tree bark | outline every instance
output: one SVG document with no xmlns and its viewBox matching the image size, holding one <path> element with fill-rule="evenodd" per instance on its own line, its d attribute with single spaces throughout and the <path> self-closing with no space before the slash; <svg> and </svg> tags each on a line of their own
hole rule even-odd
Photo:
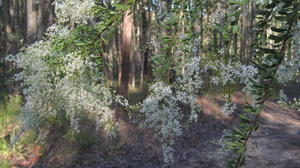
<svg viewBox="0 0 300 168">
<path fill-rule="evenodd" d="M 34 0 L 26 0 L 26 18 L 27 22 L 26 27 L 26 40 L 27 44 L 33 43 L 33 42 L 37 40 L 37 10 L 36 1 Z"/>
<path fill-rule="evenodd" d="M 130 58 L 132 47 L 132 41 L 133 21 L 133 14 L 128 11 L 127 11 L 124 16 L 123 19 L 122 30 L 122 34 L 121 53 L 122 58 L 121 63 L 121 79 L 119 89 L 120 94 L 124 96 L 127 96 L 128 94 L 128 89 L 130 74 L 130 69 L 131 65 Z"/>
</svg>

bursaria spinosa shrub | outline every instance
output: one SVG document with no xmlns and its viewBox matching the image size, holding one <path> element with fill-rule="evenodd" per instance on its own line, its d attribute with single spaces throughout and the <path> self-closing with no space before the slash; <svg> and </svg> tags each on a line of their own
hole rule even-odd
<svg viewBox="0 0 300 168">
<path fill-rule="evenodd" d="M 55 13 L 57 18 L 57 23 L 63 23 L 72 22 L 78 24 L 87 24 L 88 20 L 92 18 L 92 10 L 93 8 L 96 4 L 94 0 L 57 0 L 54 2 L 55 8 Z"/>
<path fill-rule="evenodd" d="M 294 34 L 293 35 L 291 45 L 291 49 L 292 49 L 289 57 L 286 57 L 282 64 L 279 67 L 277 71 L 275 76 L 277 81 L 281 84 L 286 85 L 291 81 L 295 79 L 297 83 L 299 83 L 300 67 L 300 41 L 299 43 L 300 35 L 300 21 L 298 21 L 298 22 L 295 26 Z M 283 89 L 282 88 L 279 92 L 278 102 L 289 106 L 295 108 L 299 110 L 300 104 L 300 99 L 292 98 L 294 99 L 289 101 L 286 95 L 285 94 Z"/>
<path fill-rule="evenodd" d="M 17 66 L 23 70 L 15 76 L 17 80 L 21 80 L 24 88 L 25 102 L 23 107 L 24 125 L 27 128 L 36 128 L 46 120 L 52 117 L 58 117 L 65 114 L 70 121 L 70 127 L 72 131 L 78 132 L 80 118 L 85 115 L 87 115 L 95 119 L 96 117 L 99 126 L 103 126 L 108 129 L 113 125 L 113 112 L 111 109 L 112 102 L 114 98 L 110 90 L 102 84 L 98 82 L 101 78 L 100 73 L 96 66 L 92 61 L 81 59 L 79 54 L 75 52 L 59 57 L 49 50 L 50 47 L 49 42 L 43 42 L 41 41 L 26 48 L 24 52 L 17 55 L 14 59 Z M 60 58 L 60 66 L 56 67 L 50 63 L 51 57 Z"/>
<path fill-rule="evenodd" d="M 44 42 L 40 41 L 30 46 L 22 52 L 15 56 L 16 57 L 10 56 L 7 59 L 10 61 L 14 61 L 16 67 L 22 69 L 20 73 L 15 75 L 15 80 L 22 81 L 23 88 L 23 93 L 25 96 L 25 103 L 22 109 L 25 123 L 24 125 L 26 129 L 27 128 L 37 127 L 42 118 L 53 116 L 57 115 L 57 112 L 54 106 L 55 104 L 54 102 L 56 98 L 55 89 L 55 84 L 50 80 L 53 75 L 51 68 L 43 58 L 52 54 L 49 50 L 50 46 L 50 42 Z"/>
<path fill-rule="evenodd" d="M 191 42 L 191 35 L 183 34 L 179 34 L 174 37 L 168 36 L 162 36 L 156 32 L 155 32 L 149 45 L 153 52 L 152 60 L 154 64 L 154 73 L 157 79 L 155 83 L 150 86 L 150 93 L 141 105 L 141 113 L 144 118 L 144 123 L 141 124 L 154 130 L 156 135 L 160 139 L 162 146 L 162 150 L 164 158 L 164 162 L 167 164 L 172 163 L 174 159 L 173 154 L 174 150 L 173 146 L 175 142 L 176 137 L 180 136 L 186 126 L 193 121 L 196 121 L 201 108 L 195 103 L 196 94 L 199 93 L 203 83 L 200 63 L 201 59 L 198 55 L 197 49 L 194 49 L 193 46 L 187 43 Z M 162 25 L 172 25 L 176 24 L 178 18 L 176 14 L 167 13 L 163 19 L 164 20 L 159 19 Z M 173 48 L 165 41 L 175 41 L 177 47 L 173 50 L 172 57 L 175 62 L 169 61 L 170 56 L 166 56 L 165 50 L 156 50 L 162 47 L 168 49 Z M 184 72 L 177 79 L 174 74 L 175 80 L 170 81 L 166 81 L 167 74 L 175 69 Z M 189 57 L 192 52 L 194 57 L 185 60 L 179 59 L 183 55 Z M 176 64 L 176 67 L 170 68 L 170 64 Z"/>
<path fill-rule="evenodd" d="M 186 93 L 178 91 L 174 91 L 171 86 L 166 84 L 162 82 L 155 82 L 150 88 L 150 93 L 147 98 L 143 101 L 142 106 L 141 112 L 145 117 L 145 125 L 150 128 L 153 128 L 161 141 L 164 158 L 165 163 L 171 163 L 173 160 L 173 146 L 175 138 L 181 135 L 183 130 L 182 126 L 183 112 L 180 105 L 182 104 L 187 104 L 189 100 Z"/>
<path fill-rule="evenodd" d="M 290 81 L 293 80 L 297 79 L 298 76 L 299 78 L 300 72 L 300 41 L 299 43 L 300 35 L 300 21 L 298 21 L 298 22 L 295 26 L 295 30 L 292 38 L 291 47 L 292 45 L 291 50 L 292 48 L 291 54 L 289 57 L 285 57 L 285 59 L 281 65 L 280 64 L 279 68 L 276 73 L 276 78 L 280 84 L 285 84 Z"/>
<path fill-rule="evenodd" d="M 205 67 L 206 70 L 212 70 L 213 74 L 211 78 L 211 83 L 218 86 L 223 86 L 235 84 L 244 84 L 245 86 L 249 85 L 249 81 L 257 74 L 257 69 L 251 65 L 244 65 L 239 62 L 233 62 L 225 63 L 221 61 L 217 61 L 213 62 L 209 61 L 209 62 Z"/>
<path fill-rule="evenodd" d="M 199 108 L 196 104 L 195 100 L 196 98 L 196 94 L 198 94 L 203 86 L 203 82 L 202 77 L 203 70 L 201 68 L 201 57 L 197 56 L 198 57 L 193 57 L 189 62 L 184 65 L 184 73 L 182 77 L 178 77 L 177 80 L 176 84 L 177 89 L 181 90 L 187 95 L 185 95 L 188 100 L 188 103 L 190 107 L 191 111 L 190 120 L 196 121 L 198 117 L 199 109 Z"/>
<path fill-rule="evenodd" d="M 69 35 L 70 28 L 64 27 L 65 23 L 73 22 L 77 24 L 87 24 L 91 16 L 91 11 L 95 4 L 93 0 L 69 1 L 71 0 L 59 0 L 54 2 L 56 6 L 57 21 L 49 30 L 45 40 L 37 42 L 27 47 L 21 52 L 15 56 L 6 57 L 8 61 L 13 61 L 21 71 L 20 73 L 16 74 L 15 79 L 22 82 L 25 100 L 22 110 L 23 124 L 23 129 L 39 128 L 46 124 L 49 120 L 57 118 L 65 118 L 69 121 L 70 131 L 75 133 L 79 132 L 81 117 L 87 117 L 96 120 L 97 126 L 110 130 L 114 126 L 113 113 L 111 107 L 115 96 L 110 89 L 104 86 L 101 70 L 92 59 L 94 55 L 82 55 L 80 51 L 65 52 L 55 50 L 53 46 L 53 39 L 62 38 Z"/>
<path fill-rule="evenodd" d="M 230 116 L 236 109 L 236 104 L 234 104 L 231 100 L 232 96 L 231 95 L 233 91 L 232 86 L 238 84 L 244 85 L 244 90 L 247 92 L 251 84 L 250 80 L 255 80 L 255 76 L 256 76 L 258 72 L 256 68 L 251 65 L 244 65 L 237 61 L 238 62 L 233 62 L 225 63 L 221 61 L 217 61 L 213 62 L 209 61 L 207 65 L 204 67 L 207 72 L 208 70 L 213 72 L 210 79 L 210 83 L 216 85 L 216 86 L 225 87 L 228 91 L 227 95 L 225 95 L 225 103 L 222 107 L 221 112 L 226 116 Z"/>
<path fill-rule="evenodd" d="M 162 144 L 162 149 L 164 157 L 164 162 L 168 164 L 174 161 L 173 154 L 174 150 L 173 147 L 175 138 L 181 135 L 183 131 L 185 126 L 192 121 L 196 121 L 198 117 L 200 111 L 200 107 L 196 104 L 195 99 L 196 99 L 195 95 L 202 87 L 202 83 L 200 65 L 201 57 L 196 57 L 191 59 L 192 60 L 185 65 L 186 72 L 185 70 L 186 74 L 176 80 L 176 82 L 172 84 L 167 84 L 163 82 L 159 81 L 150 86 L 150 93 L 141 105 L 141 112 L 145 118 L 144 125 L 155 130 L 157 136 L 160 140 Z M 186 106 L 190 107 L 190 111 L 185 108 Z"/>
<path fill-rule="evenodd" d="M 208 63 L 200 57 L 192 57 L 184 66 L 184 72 L 181 76 L 177 78 L 176 82 L 169 84 L 160 81 L 156 82 L 150 86 L 150 93 L 141 105 L 141 112 L 144 116 L 145 120 L 143 124 L 148 127 L 154 129 L 162 144 L 162 149 L 165 163 L 169 164 L 174 160 L 173 155 L 174 149 L 173 147 L 176 137 L 182 135 L 185 126 L 192 122 L 197 120 L 201 107 L 196 102 L 196 95 L 205 89 L 204 87 L 204 83 L 212 83 L 221 86 L 225 86 L 229 84 L 235 84 L 239 83 L 247 86 L 250 79 L 253 79 L 257 72 L 256 68 L 250 65 L 243 65 L 239 62 L 230 64 L 225 64 L 221 62 L 214 63 Z M 225 95 L 226 102 L 222 108 L 222 112 L 227 116 L 231 115 L 236 110 L 236 105 Z M 203 78 L 207 73 L 211 73 L 211 78 Z M 189 107 L 188 109 L 184 107 Z"/>
<path fill-rule="evenodd" d="M 114 11 L 104 7 L 98 8 L 95 0 L 55 0 L 56 23 L 50 27 L 44 39 L 27 47 L 15 56 L 8 56 L 6 60 L 15 62 L 16 67 L 22 71 L 15 76 L 16 80 L 21 81 L 23 88 L 25 100 L 22 110 L 23 124 L 23 129 L 41 128 L 50 121 L 57 119 L 66 119 L 71 133 L 79 133 L 82 117 L 88 117 L 96 121 L 98 128 L 104 128 L 111 131 L 114 126 L 114 113 L 111 107 L 115 101 L 129 109 L 133 108 L 124 97 L 117 95 L 110 89 L 104 85 L 104 79 L 101 67 L 102 62 L 101 52 L 107 36 L 103 32 L 110 29 L 109 25 L 116 26 L 122 19 L 122 13 L 128 10 L 128 6 L 116 5 Z M 153 53 L 152 60 L 156 82 L 151 85 L 149 94 L 141 104 L 141 115 L 145 118 L 141 124 L 154 130 L 156 135 L 160 139 L 165 163 L 171 163 L 174 159 L 173 155 L 175 139 L 182 134 L 188 124 L 198 119 L 201 108 L 195 101 L 197 94 L 204 92 L 205 86 L 213 84 L 227 91 L 226 101 L 221 111 L 228 116 L 235 112 L 236 106 L 231 100 L 234 85 L 241 84 L 248 87 L 257 75 L 257 69 L 250 65 L 244 65 L 234 59 L 226 59 L 226 48 L 221 49 L 219 54 L 216 58 L 207 60 L 203 57 L 199 57 L 199 40 L 196 33 L 180 33 L 176 31 L 167 36 L 155 33 L 148 47 Z M 179 25 L 178 20 L 182 19 L 174 10 L 173 14 L 164 14 L 160 12 L 163 25 Z M 292 64 L 298 64 L 299 48 L 293 50 L 296 56 L 286 62 L 286 67 L 282 66 L 278 73 L 278 80 L 280 80 L 286 72 L 288 66 Z M 215 18 L 215 22 L 220 25 L 225 21 L 227 13 L 220 12 Z M 171 70 L 177 71 L 173 81 L 165 80 Z M 295 48 L 300 35 L 295 33 Z M 93 10 L 98 19 L 93 19 Z M 190 18 L 186 17 L 187 24 Z M 174 41 L 173 47 L 170 43 Z M 158 48 L 165 48 L 163 51 Z M 166 49 L 173 52 L 166 52 Z M 106 18 L 114 18 L 110 20 Z"/>
</svg>

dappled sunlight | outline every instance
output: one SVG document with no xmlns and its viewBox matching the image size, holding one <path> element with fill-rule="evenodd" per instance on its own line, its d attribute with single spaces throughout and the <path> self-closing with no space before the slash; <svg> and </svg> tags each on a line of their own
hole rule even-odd
<svg viewBox="0 0 300 168">
<path fill-rule="evenodd" d="M 300 98 L 299 78 L 300 70 L 300 0 L 188 0 L 117 0 L 0 0 L 0 148 L 0 168 L 223 168 L 227 167 L 242 168 L 300 168 Z"/>
<path fill-rule="evenodd" d="M 42 151 L 42 147 L 40 146 L 35 146 L 31 147 L 28 147 L 26 150 L 26 158 L 13 158 L 11 162 L 11 164 L 15 166 L 28 167 L 32 167 L 36 164 L 37 164 L 41 156 Z"/>
<path fill-rule="evenodd" d="M 261 117 L 262 117 L 268 121 L 280 124 L 287 124 L 291 126 L 293 126 L 300 127 L 300 118 L 295 115 L 299 112 L 297 110 L 289 108 L 284 108 L 278 104 L 273 102 L 268 101 L 268 102 L 265 103 L 265 109 L 261 115 Z"/>
<path fill-rule="evenodd" d="M 234 91 L 234 95 L 232 101 L 237 104 L 246 105 L 246 103 L 247 103 L 251 104 L 252 100 L 252 97 L 251 96 L 240 91 L 236 91 L 235 93 Z"/>
<path fill-rule="evenodd" d="M 197 98 L 196 102 L 200 105 L 201 105 L 202 109 L 204 114 L 216 117 L 218 119 L 224 119 L 224 118 L 221 113 L 221 107 L 215 102 L 210 98 L 209 97 L 206 97 L 202 98 Z"/>
<path fill-rule="evenodd" d="M 243 110 L 242 107 L 247 105 L 246 102 L 251 102 L 251 97 L 245 94 L 240 91 L 236 91 L 238 92 L 234 92 L 234 94 L 232 98 L 232 102 L 239 106 L 238 107 L 232 115 L 228 116 L 224 115 L 221 110 L 223 105 L 225 104 L 225 99 L 224 99 L 222 94 L 221 93 L 212 95 L 205 95 L 201 97 L 197 97 L 196 101 L 198 105 L 202 107 L 203 111 L 203 113 L 207 115 L 216 117 L 216 119 L 224 120 L 229 121 L 233 120 L 234 116 L 239 113 Z"/>
</svg>

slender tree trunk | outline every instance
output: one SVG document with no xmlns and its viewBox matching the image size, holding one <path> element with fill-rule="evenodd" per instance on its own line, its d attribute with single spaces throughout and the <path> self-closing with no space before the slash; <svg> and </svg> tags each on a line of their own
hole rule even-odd
<svg viewBox="0 0 300 168">
<path fill-rule="evenodd" d="M 3 0 L 2 5 L 2 12 L 1 16 L 3 24 L 2 30 L 3 32 L 3 39 L 1 39 L 3 45 L 2 48 L 2 55 L 3 57 L 7 55 L 8 51 L 8 37 L 7 39 L 8 34 L 7 30 L 8 24 L 8 18 L 9 12 L 8 14 L 9 4 L 9 0 Z"/>
<path fill-rule="evenodd" d="M 233 42 L 234 56 L 236 57 L 237 56 L 238 44 L 238 36 L 236 32 L 234 35 L 234 44 Z"/>
<path fill-rule="evenodd" d="M 123 96 L 127 96 L 128 92 L 128 87 L 130 75 L 130 67 L 131 61 L 130 63 L 130 58 L 132 47 L 132 41 L 133 21 L 133 14 L 128 11 L 127 11 L 123 18 L 122 30 L 122 34 L 121 53 L 122 58 L 121 63 L 121 78 L 119 91 Z"/>
<path fill-rule="evenodd" d="M 244 37 L 240 39 L 240 61 L 242 62 L 244 61 L 245 49 L 245 41 Z M 243 36 L 245 33 L 245 18 L 244 14 L 245 16 L 244 12 L 245 14 L 245 10 L 243 7 L 242 11 L 241 24 L 241 32 L 240 32 Z"/>
<path fill-rule="evenodd" d="M 26 15 L 27 19 L 26 34 L 26 42 L 29 44 L 35 42 L 37 38 L 37 9 L 36 1 L 34 0 L 26 0 Z"/>
<path fill-rule="evenodd" d="M 47 15 L 48 11 L 47 10 L 47 4 L 46 0 L 39 0 L 39 5 L 37 17 L 37 38 L 38 40 L 42 39 L 43 33 L 44 33 L 48 23 L 46 22 L 48 22 Z"/>
<path fill-rule="evenodd" d="M 249 57 L 250 61 L 253 57 L 255 53 L 255 47 L 253 46 L 255 42 L 256 36 L 255 30 L 253 29 L 255 29 L 254 25 L 255 25 L 256 7 L 256 2 L 257 1 L 253 0 L 251 2 L 251 20 L 250 18 L 251 22 L 251 35 L 250 39 L 251 37 L 250 56 L 249 55 L 250 59 Z"/>
<path fill-rule="evenodd" d="M 203 7 L 201 3 L 201 10 L 200 13 L 201 11 L 200 18 L 201 32 L 199 33 L 201 34 L 200 37 L 201 37 L 200 40 L 200 51 L 202 54 L 203 50 L 203 44 L 204 38 L 203 40 L 204 36 L 203 33 L 204 35 L 203 17 Z"/>
</svg>

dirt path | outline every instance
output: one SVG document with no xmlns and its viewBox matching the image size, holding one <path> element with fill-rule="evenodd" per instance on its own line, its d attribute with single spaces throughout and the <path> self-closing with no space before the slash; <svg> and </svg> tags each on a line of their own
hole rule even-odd
<svg viewBox="0 0 300 168">
<path fill-rule="evenodd" d="M 273 101 L 267 101 L 264 110 L 261 115 L 262 119 L 259 130 L 253 133 L 247 146 L 246 165 L 242 168 L 300 168 L 300 112 L 294 109 L 284 107 Z M 234 117 L 231 120 L 225 119 L 220 115 L 220 106 L 220 100 L 204 98 L 205 107 L 203 112 L 210 116 L 215 116 L 206 123 L 199 122 L 194 125 L 181 142 L 180 145 L 184 146 L 180 152 L 178 161 L 170 167 L 179 168 L 225 168 L 225 160 L 226 154 L 220 151 L 220 146 L 210 142 L 222 134 L 222 130 L 228 128 L 231 124 L 236 125 Z M 242 93 L 236 93 L 234 99 L 235 103 L 239 104 L 240 108 L 243 104 Z"/>
<path fill-rule="evenodd" d="M 247 156 L 246 160 L 247 164 L 244 168 L 300 168 L 300 112 L 289 108 L 284 108 L 276 103 L 272 102 L 267 102 L 265 105 L 265 109 L 261 116 L 262 120 L 260 129 L 252 135 L 247 148 L 248 148 Z"/>
<path fill-rule="evenodd" d="M 271 101 L 267 101 L 263 112 L 261 116 L 262 119 L 259 130 L 253 133 L 248 144 L 248 148 L 246 160 L 247 165 L 242 168 L 300 168 L 300 112 L 290 108 L 285 108 L 277 103 Z M 198 101 L 204 106 L 204 112 L 199 121 L 193 124 L 189 129 L 185 131 L 184 135 L 178 138 L 175 145 L 175 163 L 167 168 L 226 168 L 225 161 L 226 153 L 222 152 L 221 145 L 215 142 L 223 135 L 223 131 L 237 124 L 237 117 L 241 110 L 244 103 L 243 94 L 236 93 L 233 100 L 238 106 L 238 111 L 231 117 L 227 118 L 222 115 L 220 111 L 223 101 L 212 96 L 207 96 Z M 127 133 L 131 143 L 125 143 L 121 144 L 113 150 L 107 150 L 105 145 L 96 145 L 88 152 L 80 152 L 76 162 L 67 168 L 161 168 L 163 164 L 159 143 L 153 137 L 153 133 L 146 131 L 142 131 L 129 125 L 125 125 L 126 129 L 132 133 Z M 55 163 L 41 165 L 36 167 L 48 167 L 55 168 Z M 109 152 L 114 150 L 114 154 Z"/>
</svg>

